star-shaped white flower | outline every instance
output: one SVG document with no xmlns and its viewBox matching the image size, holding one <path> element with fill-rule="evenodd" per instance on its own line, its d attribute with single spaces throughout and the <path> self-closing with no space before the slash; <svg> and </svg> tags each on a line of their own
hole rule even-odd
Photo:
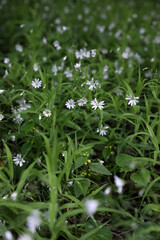
<svg viewBox="0 0 160 240">
<path fill-rule="evenodd" d="M 100 130 L 98 127 L 97 131 L 97 133 L 98 131 L 101 136 L 106 135 L 107 131 L 105 130 L 109 128 L 108 126 L 103 126 L 103 124 L 101 124 Z"/>
<path fill-rule="evenodd" d="M 73 99 L 69 99 L 68 102 L 67 100 L 65 104 L 66 108 L 71 109 L 69 108 L 74 108 L 75 107 L 75 103 Z"/>
<path fill-rule="evenodd" d="M 22 164 L 26 161 L 22 158 L 21 154 L 17 154 L 17 156 L 13 158 L 13 160 L 15 163 L 15 164 L 20 166 L 21 167 L 24 165 Z"/>
<path fill-rule="evenodd" d="M 139 101 L 138 102 L 139 97 L 132 96 L 132 94 L 126 95 L 126 98 L 124 99 L 129 100 L 128 105 L 135 106 Z"/>
<path fill-rule="evenodd" d="M 51 111 L 47 109 L 46 108 L 43 112 L 44 116 L 49 117 L 51 116 Z"/>
<path fill-rule="evenodd" d="M 40 88 L 42 83 L 43 82 L 38 79 L 36 77 L 34 82 L 33 80 L 32 82 L 32 86 L 35 88 Z"/>
<path fill-rule="evenodd" d="M 92 101 L 91 102 L 92 107 L 95 111 L 98 107 L 101 111 L 102 110 L 104 106 L 102 105 L 106 105 L 104 103 L 104 101 L 98 102 L 96 98 Z"/>
<path fill-rule="evenodd" d="M 82 98 L 77 101 L 79 106 L 82 106 L 86 104 L 87 103 L 87 99 L 84 97 Z"/>
</svg>

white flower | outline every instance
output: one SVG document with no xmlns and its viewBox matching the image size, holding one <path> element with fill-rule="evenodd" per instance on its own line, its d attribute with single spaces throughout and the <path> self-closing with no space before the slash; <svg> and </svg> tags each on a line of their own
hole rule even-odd
<svg viewBox="0 0 160 240">
<path fill-rule="evenodd" d="M 99 163 L 103 165 L 104 163 L 104 161 L 103 160 L 98 161 L 101 162 Z"/>
<path fill-rule="evenodd" d="M 120 193 L 121 195 L 123 188 L 124 184 L 125 184 L 124 180 L 123 180 L 117 176 L 114 176 L 114 180 L 115 184 L 116 185 L 118 189 L 118 193 Z"/>
<path fill-rule="evenodd" d="M 5 73 L 3 77 L 3 78 L 7 78 L 5 77 L 9 74 L 7 69 L 6 68 Z"/>
<path fill-rule="evenodd" d="M 94 78 L 92 78 L 91 81 L 87 81 L 86 84 L 87 85 L 89 85 L 89 90 L 91 90 L 91 91 L 95 88 L 96 89 L 98 85 L 99 87 L 99 82 L 97 81 L 98 80 L 94 81 Z"/>
<path fill-rule="evenodd" d="M 96 29 L 101 33 L 103 33 L 105 30 L 105 26 L 103 25 L 96 25 Z"/>
<path fill-rule="evenodd" d="M 15 201 L 17 197 L 17 192 L 13 192 L 10 197 L 11 197 L 11 199 Z"/>
<path fill-rule="evenodd" d="M 124 59 L 128 59 L 128 53 L 127 52 L 123 52 L 122 55 L 122 56 Z"/>
<path fill-rule="evenodd" d="M 31 108 L 31 105 L 28 104 L 24 102 L 25 103 L 21 103 L 20 105 L 20 109 L 19 107 L 18 112 L 20 112 L 28 109 Z"/>
<path fill-rule="evenodd" d="M 92 107 L 95 111 L 98 107 L 101 111 L 103 109 L 104 101 L 98 102 L 96 98 L 92 101 L 91 102 Z"/>
<path fill-rule="evenodd" d="M 51 111 L 47 109 L 46 108 L 43 112 L 44 116 L 49 117 L 51 116 Z"/>
<path fill-rule="evenodd" d="M 2 197 L 3 199 L 7 199 L 8 195 L 6 195 Z"/>
<path fill-rule="evenodd" d="M 40 213 L 37 209 L 35 209 L 31 212 L 33 213 L 28 217 L 27 218 L 27 226 L 29 230 L 33 233 L 37 232 L 36 231 L 36 228 L 40 226 L 41 222 Z"/>
<path fill-rule="evenodd" d="M 111 191 L 111 187 L 107 187 L 104 192 L 105 195 L 109 195 Z"/>
<path fill-rule="evenodd" d="M 96 49 L 92 49 L 91 52 L 91 56 L 94 57 L 96 56 Z"/>
<path fill-rule="evenodd" d="M 130 94 L 125 96 L 127 97 L 124 99 L 129 100 L 128 105 L 134 106 L 140 101 L 136 100 L 140 98 L 138 97 L 133 96 Z"/>
<path fill-rule="evenodd" d="M 33 69 L 36 73 L 38 70 L 38 64 L 36 62 L 33 66 Z"/>
<path fill-rule="evenodd" d="M 86 98 L 84 97 L 82 98 L 77 101 L 79 106 L 83 106 L 84 105 L 88 102 Z"/>
<path fill-rule="evenodd" d="M 114 91 L 114 92 L 117 96 L 121 96 L 123 94 L 123 90 L 122 90 L 118 88 L 117 87 Z"/>
<path fill-rule="evenodd" d="M 9 240 L 13 240 L 13 237 L 11 232 L 10 231 L 6 231 L 5 234 L 6 239 Z"/>
<path fill-rule="evenodd" d="M 44 36 L 42 39 L 42 40 L 44 44 L 47 44 L 47 40 Z"/>
<path fill-rule="evenodd" d="M 103 124 L 101 124 L 100 130 L 98 127 L 97 131 L 98 133 L 99 131 L 101 136 L 106 135 L 107 131 L 105 130 L 109 128 L 108 126 L 103 126 Z"/>
<path fill-rule="evenodd" d="M 19 113 L 14 119 L 13 117 L 13 121 L 14 121 L 19 124 L 20 122 L 21 124 L 24 120 Z"/>
<path fill-rule="evenodd" d="M 42 59 L 44 63 L 45 62 L 47 61 L 47 57 L 44 56 Z"/>
<path fill-rule="evenodd" d="M 36 77 L 34 82 L 33 80 L 32 82 L 32 86 L 35 88 L 40 88 L 42 83 L 43 82 L 38 79 Z"/>
<path fill-rule="evenodd" d="M 5 58 L 4 61 L 4 63 L 8 65 L 10 63 L 10 59 L 9 58 Z"/>
<path fill-rule="evenodd" d="M 1 113 L 0 116 L 0 122 L 4 117 Z"/>
<path fill-rule="evenodd" d="M 57 51 L 61 50 L 61 46 L 60 46 L 58 41 L 54 41 L 53 44 Z"/>
<path fill-rule="evenodd" d="M 5 91 L 0 89 L 0 94 L 4 92 Z"/>
<path fill-rule="evenodd" d="M 11 139 L 14 143 L 15 139 L 15 136 L 13 136 L 15 135 L 11 136 Z"/>
<path fill-rule="evenodd" d="M 57 74 L 57 69 L 58 71 L 56 64 L 54 66 L 53 64 L 52 71 L 54 74 L 55 77 Z"/>
<path fill-rule="evenodd" d="M 19 240 L 32 240 L 32 237 L 31 236 L 27 234 L 25 234 L 21 235 L 18 239 Z"/>
<path fill-rule="evenodd" d="M 21 46 L 18 42 L 15 46 L 16 50 L 19 52 L 23 52 L 23 48 L 22 45 Z"/>
<path fill-rule="evenodd" d="M 73 181 L 69 181 L 67 184 L 67 186 L 72 186 L 73 185 Z"/>
<path fill-rule="evenodd" d="M 97 209 L 98 205 L 99 205 L 97 200 L 90 199 L 92 200 L 86 200 L 84 204 L 87 212 L 89 215 L 94 215 Z"/>
<path fill-rule="evenodd" d="M 79 69 L 80 69 L 81 65 L 81 63 L 76 63 L 74 66 L 76 70 Z"/>
<path fill-rule="evenodd" d="M 71 109 L 69 108 L 74 108 L 75 106 L 75 101 L 73 99 L 69 99 L 68 102 L 67 100 L 65 104 L 66 108 Z"/>
<path fill-rule="evenodd" d="M 20 167 L 24 165 L 22 164 L 26 161 L 22 158 L 21 154 L 17 154 L 17 156 L 13 158 L 13 160 L 17 166 L 19 163 Z"/>
</svg>

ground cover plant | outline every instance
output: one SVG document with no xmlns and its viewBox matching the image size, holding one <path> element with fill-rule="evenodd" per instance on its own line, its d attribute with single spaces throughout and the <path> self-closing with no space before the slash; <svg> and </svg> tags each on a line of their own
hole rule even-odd
<svg viewBox="0 0 160 240">
<path fill-rule="evenodd" d="M 159 83 L 160 27 L 160 3 L 156 1 L 133 1 L 61 0 L 19 1 L 1 0 L 0 5 L 1 32 L 0 45 L 1 52 L 0 59 L 0 238 L 7 240 L 34 240 L 48 239 L 69 240 L 122 240 L 156 240 L 160 239 L 160 206 L 159 201 L 160 177 L 159 173 L 160 167 L 159 145 L 160 141 L 160 94 Z"/>
</svg>

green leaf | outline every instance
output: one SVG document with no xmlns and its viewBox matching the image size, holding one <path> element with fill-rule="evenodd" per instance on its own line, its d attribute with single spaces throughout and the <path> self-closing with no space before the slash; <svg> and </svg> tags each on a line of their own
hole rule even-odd
<svg viewBox="0 0 160 240">
<path fill-rule="evenodd" d="M 86 179 L 83 180 L 75 181 L 74 182 L 74 190 L 76 198 L 77 198 L 81 195 L 83 194 L 85 196 L 87 193 L 88 188 L 90 185 L 90 181 Z"/>
<path fill-rule="evenodd" d="M 117 165 L 121 168 L 121 171 L 126 171 L 124 172 L 132 171 L 137 168 L 142 168 L 151 160 L 148 158 L 142 158 L 144 157 L 140 158 L 132 157 L 131 155 L 125 154 L 119 154 L 118 156 L 117 154 L 116 161 Z"/>
<path fill-rule="evenodd" d="M 13 163 L 12 154 L 9 148 L 5 142 L 4 141 L 3 139 L 3 144 L 4 144 L 7 155 L 8 164 L 9 168 L 9 175 L 11 176 L 9 176 L 12 181 L 14 174 L 13 167 Z"/>
<path fill-rule="evenodd" d="M 87 158 L 85 157 L 78 157 L 80 158 L 76 158 L 78 159 L 76 160 L 74 169 L 76 169 L 82 166 L 83 164 L 84 166 L 84 164 L 87 160 Z"/>
<path fill-rule="evenodd" d="M 147 169 L 143 168 L 139 173 L 133 173 L 131 176 L 131 180 L 133 181 L 140 186 L 145 186 L 149 183 L 150 179 L 150 173 Z"/>
<path fill-rule="evenodd" d="M 110 240 L 112 240 L 112 234 L 110 230 L 104 225 L 107 223 L 101 224 L 100 222 L 96 221 L 96 225 L 95 226 L 95 222 L 92 221 L 94 220 L 89 220 L 85 225 L 86 231 L 87 233 L 83 235 L 80 239 L 81 240 L 107 240 L 105 239 Z"/>
<path fill-rule="evenodd" d="M 26 133 L 27 133 L 33 128 L 34 124 L 33 122 L 27 122 L 23 124 L 21 128 L 21 130 L 22 130 Z"/>
<path fill-rule="evenodd" d="M 97 174 L 108 175 L 113 175 L 106 169 L 108 168 L 105 168 L 103 164 L 97 163 L 92 163 L 91 162 L 90 167 L 93 172 L 99 173 Z"/>
<path fill-rule="evenodd" d="M 133 157 L 127 154 L 119 154 L 118 156 L 117 154 L 116 161 L 117 164 L 120 168 L 121 166 L 121 171 L 126 171 L 126 172 L 134 170 L 131 168 L 131 164 L 133 164 Z"/>
</svg>

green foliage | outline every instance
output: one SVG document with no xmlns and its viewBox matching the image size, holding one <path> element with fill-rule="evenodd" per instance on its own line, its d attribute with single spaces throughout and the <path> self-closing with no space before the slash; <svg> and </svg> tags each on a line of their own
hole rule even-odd
<svg viewBox="0 0 160 240">
<path fill-rule="evenodd" d="M 159 58 L 160 28 L 159 15 L 160 3 L 147 0 L 138 1 L 84 0 L 73 1 L 69 0 L 60 1 L 42 0 L 38 1 L 2 0 L 0 4 L 1 35 L 0 42 L 0 189 L 0 239 L 7 239 L 6 232 L 10 231 L 13 240 L 26 233 L 33 239 L 70 240 L 126 239 L 131 240 L 143 239 L 153 240 L 159 240 L 160 218 L 159 194 L 160 184 L 159 172 L 160 168 L 160 113 L 159 108 L 160 100 L 160 62 Z M 33 232 L 28 222 L 35 215 L 37 224 Z M 86 206 L 86 201 L 90 201 L 90 206 Z"/>
</svg>

